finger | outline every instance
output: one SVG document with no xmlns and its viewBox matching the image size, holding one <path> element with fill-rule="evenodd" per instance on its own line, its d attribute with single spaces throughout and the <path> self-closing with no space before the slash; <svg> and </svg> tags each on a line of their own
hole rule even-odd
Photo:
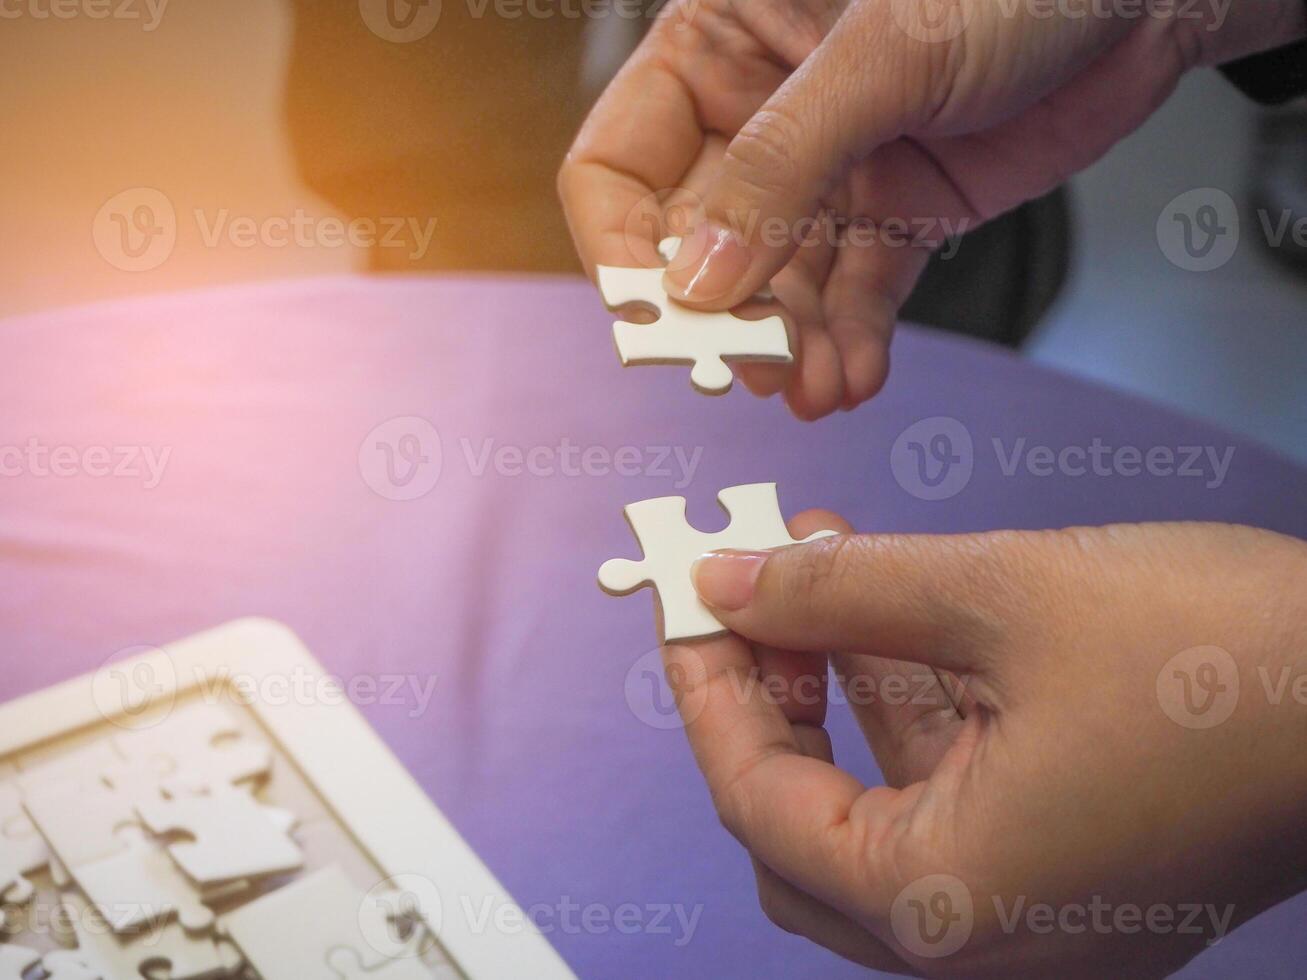
<svg viewBox="0 0 1307 980">
<path fill-rule="evenodd" d="M 900 973 L 909 972 L 907 964 L 891 951 L 889 947 L 851 919 L 793 886 L 755 858 L 753 862 L 760 905 L 764 913 L 772 923 L 785 931 L 808 939 L 846 959 L 872 969 Z"/>
<path fill-rule="evenodd" d="M 902 787 L 925 778 L 932 772 L 957 735 L 962 718 L 957 709 L 952 675 L 943 675 L 926 665 L 877 657 L 831 653 L 830 662 L 848 704 L 875 755 L 888 786 Z M 816 510 L 804 512 L 788 523 L 791 536 L 801 539 L 823 529 L 849 534 L 853 528 L 836 514 Z M 831 761 L 829 741 L 824 731 L 796 727 L 795 731 L 806 754 Z"/>
<path fill-rule="evenodd" d="M 785 389 L 785 401 L 796 418 L 805 421 L 813 421 L 828 415 L 839 407 L 845 396 L 844 375 L 839 352 L 834 340 L 819 320 L 808 319 L 800 323 L 798 329 L 802 358 L 796 363 Z"/>
<path fill-rule="evenodd" d="M 863 907 L 886 908 L 893 898 L 894 875 L 872 865 L 876 859 L 865 846 L 867 831 L 862 822 L 878 814 L 891 821 L 900 793 L 883 788 L 867 791 L 858 780 L 824 761 L 805 755 L 792 726 L 779 706 L 769 703 L 756 682 L 759 669 L 752 648 L 737 636 L 729 635 L 692 645 L 675 645 L 664 648 L 668 679 L 682 712 L 686 733 L 723 825 L 758 859 L 801 890 L 846 913 Z M 856 806 L 860 813 L 857 821 L 851 818 Z"/>
<path fill-rule="evenodd" d="M 819 653 L 790 652 L 759 646 L 754 651 L 759 670 L 759 679 L 764 695 L 779 707 L 785 717 L 791 724 L 820 727 L 825 721 L 827 706 L 828 662 L 826 656 Z"/>
<path fill-rule="evenodd" d="M 558 192 L 582 262 L 593 279 L 596 264 L 653 268 L 661 263 L 656 251 L 659 230 L 631 220 L 655 191 L 675 186 L 690 167 L 704 140 L 691 91 L 658 52 L 665 43 L 666 25 L 659 22 L 607 88 L 585 122 L 558 174 Z"/>
<path fill-rule="evenodd" d="M 671 296 L 704 309 L 728 309 L 758 290 L 787 263 L 797 248 L 792 232 L 777 233 L 776 229 L 793 229 L 817 212 L 820 198 L 849 165 L 896 136 L 925 111 L 927 99 L 926 72 L 907 63 L 927 50 L 895 29 L 888 4 L 860 4 L 848 6 L 823 42 L 736 134 L 726 152 L 718 178 L 704 197 L 705 220 L 682 243 L 683 256 L 669 268 L 666 282 Z"/>
<path fill-rule="evenodd" d="M 868 656 L 832 654 L 831 663 L 848 705 L 874 754 L 887 785 L 898 788 L 926 779 L 934 770 L 960 731 L 963 720 L 953 695 L 954 676 L 923 664 Z"/>
<path fill-rule="evenodd" d="M 923 663 L 974 676 L 991 668 L 986 651 L 995 649 L 1007 623 L 1020 621 L 1029 595 L 1053 577 L 1065 556 L 1037 533 L 995 532 L 957 536 L 843 535 L 767 552 L 725 552 L 701 557 L 694 566 L 695 585 L 701 597 L 729 629 L 756 642 L 785 649 L 850 652 Z"/>
<path fill-rule="evenodd" d="M 835 258 L 834 249 L 825 241 L 817 240 L 802 247 L 789 265 L 778 273 L 770 283 L 773 294 L 786 311 L 793 362 L 783 365 L 742 361 L 737 369 L 742 380 L 754 395 L 766 397 L 782 391 L 795 379 L 802 376 L 805 355 L 802 337 L 821 327 L 822 315 L 821 284 L 825 282 Z M 837 379 L 829 368 L 822 382 L 828 387 Z M 748 308 L 753 304 L 747 303 L 741 310 Z"/>
<path fill-rule="evenodd" d="M 899 311 L 928 260 L 928 253 L 921 249 L 889 246 L 872 241 L 868 243 L 850 242 L 841 248 L 826 285 L 823 301 L 827 329 L 839 353 L 843 371 L 845 395 L 842 408 L 851 409 L 870 399 L 881 390 L 888 375 L 890 343 Z"/>
</svg>

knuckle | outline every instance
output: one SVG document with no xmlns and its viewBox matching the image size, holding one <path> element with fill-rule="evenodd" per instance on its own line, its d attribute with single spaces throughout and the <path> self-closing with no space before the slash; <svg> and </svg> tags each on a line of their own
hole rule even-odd
<svg viewBox="0 0 1307 980">
<path fill-rule="evenodd" d="M 726 152 L 725 168 L 743 186 L 744 191 L 769 196 L 788 191 L 796 185 L 799 176 L 798 163 L 802 137 L 801 127 L 788 113 L 775 109 L 763 109 L 750 119 L 731 142 Z"/>
<path fill-rule="evenodd" d="M 857 537 L 850 535 L 838 535 L 794 549 L 792 558 L 784 564 L 785 575 L 781 585 L 784 594 L 811 608 L 822 608 L 844 601 L 855 575 L 858 554 L 860 550 Z"/>
</svg>

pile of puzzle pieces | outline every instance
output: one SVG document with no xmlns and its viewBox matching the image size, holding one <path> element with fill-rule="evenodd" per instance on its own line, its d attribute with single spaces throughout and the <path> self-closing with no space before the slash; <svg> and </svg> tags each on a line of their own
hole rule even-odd
<svg viewBox="0 0 1307 980">
<path fill-rule="evenodd" d="M 431 939 L 422 927 L 391 922 L 390 906 L 361 888 L 334 864 L 306 873 L 305 856 L 294 835 L 297 814 L 260 802 L 256 791 L 269 779 L 274 758 L 269 746 L 243 733 L 225 708 L 202 702 L 177 708 L 159 724 L 86 743 L 0 780 L 0 980 L 185 980 L 222 977 L 270 980 L 430 980 L 435 975 L 415 956 L 418 945 Z M 47 940 L 42 951 L 14 937 L 34 931 Z M 33 879 L 39 875 L 53 890 L 39 902 Z"/>
</svg>

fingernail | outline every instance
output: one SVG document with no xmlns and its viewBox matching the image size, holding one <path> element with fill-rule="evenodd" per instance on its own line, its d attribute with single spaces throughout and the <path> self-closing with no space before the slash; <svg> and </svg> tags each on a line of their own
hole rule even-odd
<svg viewBox="0 0 1307 980">
<path fill-rule="evenodd" d="M 698 558 L 692 567 L 692 577 L 693 583 L 702 600 L 712 607 L 727 611 L 736 611 L 748 605 L 753 596 L 757 579 L 768 556 L 766 552 L 720 551 L 706 554 Z"/>
<path fill-rule="evenodd" d="M 732 290 L 749 269 L 751 256 L 747 248 L 732 231 L 708 222 L 700 222 L 691 234 L 682 239 L 676 254 L 668 265 L 665 277 L 665 288 L 673 298 L 697 301 L 709 301 L 725 295 Z"/>
</svg>

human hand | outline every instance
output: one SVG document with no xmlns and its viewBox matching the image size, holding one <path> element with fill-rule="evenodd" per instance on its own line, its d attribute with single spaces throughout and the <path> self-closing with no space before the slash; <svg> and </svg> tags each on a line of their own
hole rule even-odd
<svg viewBox="0 0 1307 980">
<path fill-rule="evenodd" d="M 1307 885 L 1307 704 L 1291 693 L 1307 684 L 1307 544 L 1272 533 L 1227 525 L 1161 524 L 954 536 L 840 536 L 764 554 L 705 558 L 696 567 L 696 587 L 734 634 L 706 642 L 665 648 L 668 676 L 683 712 L 687 732 L 723 823 L 754 858 L 762 906 L 775 923 L 869 967 L 952 977 L 1158 975 L 1173 971 L 1231 928 Z M 869 788 L 835 766 L 824 729 L 826 660 L 827 652 L 888 785 Z M 848 526 L 828 515 L 807 514 L 790 525 L 795 536 Z M 875 697 L 906 678 L 912 698 Z"/>
<path fill-rule="evenodd" d="M 670 294 L 693 307 L 716 311 L 739 306 L 769 282 L 793 321 L 795 365 L 740 364 L 738 375 L 758 395 L 782 391 L 795 414 L 807 420 L 856 406 L 876 393 L 885 381 L 893 322 L 935 246 L 1063 182 L 1141 124 L 1169 94 L 1184 71 L 1291 40 L 1305 30 L 1301 0 L 1150 5 L 1019 0 L 673 0 L 595 107 L 559 172 L 559 190 L 582 261 L 593 278 L 596 264 L 657 267 L 656 243 L 668 232 L 686 236 L 665 280 Z"/>
</svg>

